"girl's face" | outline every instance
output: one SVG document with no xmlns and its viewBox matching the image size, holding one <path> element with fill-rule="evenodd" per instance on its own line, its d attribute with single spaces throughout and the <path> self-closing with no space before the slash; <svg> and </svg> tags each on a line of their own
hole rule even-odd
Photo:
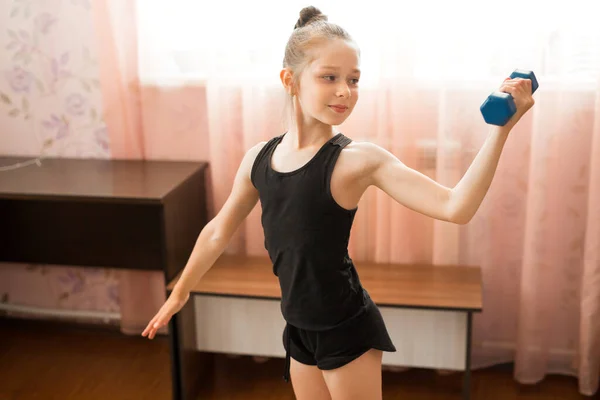
<svg viewBox="0 0 600 400">
<path fill-rule="evenodd" d="M 314 51 L 315 60 L 305 68 L 300 78 L 299 93 L 294 99 L 296 109 L 300 106 L 306 123 L 312 118 L 329 125 L 339 125 L 345 121 L 353 110 L 359 97 L 358 82 L 360 77 L 359 64 L 359 55 L 358 50 L 354 44 L 340 39 L 336 39 L 325 43 Z M 333 107 L 337 105 L 342 106 L 341 108 Z"/>
</svg>

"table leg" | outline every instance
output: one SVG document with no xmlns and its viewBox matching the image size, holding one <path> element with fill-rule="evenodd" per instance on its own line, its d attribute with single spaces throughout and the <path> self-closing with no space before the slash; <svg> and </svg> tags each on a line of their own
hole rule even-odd
<svg viewBox="0 0 600 400">
<path fill-rule="evenodd" d="M 466 352 L 465 367 L 463 385 L 463 392 L 462 396 L 463 400 L 469 400 L 471 392 L 471 350 L 472 328 L 472 312 L 467 312 L 467 323 L 466 346 Z"/>
<path fill-rule="evenodd" d="M 182 387 L 181 366 L 179 352 L 180 354 L 178 336 L 179 315 L 175 314 L 170 320 L 168 329 L 169 331 L 169 341 L 171 365 L 172 393 L 172 400 L 183 400 Z"/>
<path fill-rule="evenodd" d="M 169 323 L 169 340 L 172 368 L 172 396 L 173 400 L 197 400 L 203 386 L 207 386 L 211 384 L 213 368 L 214 355 L 210 353 L 198 352 L 196 344 L 196 320 L 194 302 L 194 296 L 191 296 L 185 306 L 176 314 L 171 319 Z"/>
</svg>

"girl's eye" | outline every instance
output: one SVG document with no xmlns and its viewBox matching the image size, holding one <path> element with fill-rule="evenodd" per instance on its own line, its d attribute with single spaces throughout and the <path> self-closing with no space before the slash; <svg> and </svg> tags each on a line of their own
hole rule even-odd
<svg viewBox="0 0 600 400">
<path fill-rule="evenodd" d="M 330 76 L 323 76 L 323 78 L 327 79 L 325 80 L 333 81 L 335 78 L 335 76 L 328 75 Z M 358 84 L 359 80 L 360 79 L 351 79 L 352 84 Z M 331 80 L 328 78 L 332 78 Z"/>
</svg>

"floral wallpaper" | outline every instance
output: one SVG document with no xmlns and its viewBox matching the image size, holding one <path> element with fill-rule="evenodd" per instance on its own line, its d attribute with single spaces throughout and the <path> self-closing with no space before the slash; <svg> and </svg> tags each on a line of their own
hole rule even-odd
<svg viewBox="0 0 600 400">
<path fill-rule="evenodd" d="M 41 156 L 87 158 L 110 158 L 110 153 L 107 130 L 103 121 L 97 57 L 90 0 L 0 0 L 0 102 L 0 154 L 36 157 Z M 119 311 L 119 297 L 117 271 L 111 269 L 37 265 L 26 265 L 2 263 L 0 267 L 0 313 L 20 314 L 26 312 L 12 306 L 25 306 L 51 310 L 74 310 L 111 313 L 114 317 Z M 93 317 L 88 322 L 109 322 L 107 318 Z M 36 317 L 28 309 L 27 317 Z"/>
</svg>

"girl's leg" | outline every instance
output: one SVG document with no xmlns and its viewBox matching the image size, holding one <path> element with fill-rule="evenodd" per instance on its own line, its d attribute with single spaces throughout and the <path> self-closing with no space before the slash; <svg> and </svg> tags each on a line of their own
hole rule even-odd
<svg viewBox="0 0 600 400">
<path fill-rule="evenodd" d="M 339 368 L 332 370 L 326 370 L 322 371 L 323 376 L 333 400 L 382 400 L 382 376 L 381 372 L 382 364 L 382 350 L 371 349 L 358 358 L 347 364 Z"/>
<path fill-rule="evenodd" d="M 322 371 L 315 366 L 305 365 L 292 358 L 290 360 L 290 376 L 295 396 L 297 400 L 332 400 L 323 377 Z"/>
</svg>

